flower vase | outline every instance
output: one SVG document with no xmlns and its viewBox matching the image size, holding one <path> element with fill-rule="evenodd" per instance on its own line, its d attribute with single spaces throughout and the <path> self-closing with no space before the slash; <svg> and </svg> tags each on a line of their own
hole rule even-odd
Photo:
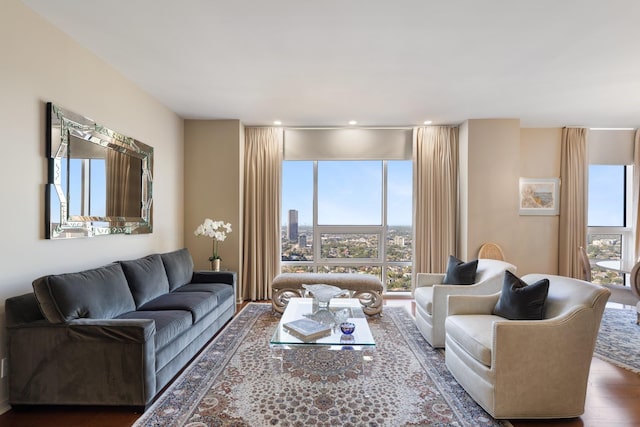
<svg viewBox="0 0 640 427">
<path fill-rule="evenodd" d="M 222 261 L 218 258 L 211 261 L 212 269 L 214 271 L 219 272 L 220 270 L 220 261 Z"/>
</svg>

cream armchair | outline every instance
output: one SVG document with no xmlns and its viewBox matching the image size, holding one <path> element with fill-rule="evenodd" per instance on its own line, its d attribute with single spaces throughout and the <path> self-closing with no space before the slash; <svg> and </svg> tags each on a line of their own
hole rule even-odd
<svg viewBox="0 0 640 427">
<path fill-rule="evenodd" d="M 603 312 L 610 293 L 608 289 L 580 280 L 558 276 L 531 274 L 522 278 L 528 285 L 546 277 L 550 282 L 543 320 L 509 320 L 491 314 L 500 295 L 476 296 L 450 296 L 448 306 L 449 314 L 446 321 L 446 366 L 471 397 L 495 418 L 568 418 L 583 415 L 588 376 L 596 340 Z"/>
<path fill-rule="evenodd" d="M 471 285 L 457 285 L 441 284 L 446 274 L 432 273 L 418 273 L 416 279 L 416 287 L 413 294 L 416 304 L 416 325 L 427 341 L 435 348 L 445 346 L 445 330 L 444 325 L 447 314 L 447 299 L 449 295 L 481 295 L 492 294 L 500 291 L 503 283 L 504 273 L 507 269 L 515 274 L 517 268 L 513 265 L 504 261 L 489 259 L 479 259 L 476 274 L 476 282 Z"/>
</svg>

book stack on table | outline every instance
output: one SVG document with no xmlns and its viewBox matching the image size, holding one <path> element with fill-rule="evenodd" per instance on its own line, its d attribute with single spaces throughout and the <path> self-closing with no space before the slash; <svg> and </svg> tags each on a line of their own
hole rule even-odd
<svg viewBox="0 0 640 427">
<path fill-rule="evenodd" d="M 311 341 L 331 335 L 332 329 L 330 325 L 326 325 L 310 319 L 305 318 L 285 323 L 282 325 L 287 332 L 299 339 L 306 341 Z"/>
</svg>

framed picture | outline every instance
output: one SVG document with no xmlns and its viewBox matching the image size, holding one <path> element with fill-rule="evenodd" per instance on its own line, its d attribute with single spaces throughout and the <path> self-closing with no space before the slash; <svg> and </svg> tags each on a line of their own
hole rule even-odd
<svg viewBox="0 0 640 427">
<path fill-rule="evenodd" d="M 560 180 L 557 178 L 520 178 L 519 183 L 519 215 L 559 215 L 559 190 Z"/>
</svg>

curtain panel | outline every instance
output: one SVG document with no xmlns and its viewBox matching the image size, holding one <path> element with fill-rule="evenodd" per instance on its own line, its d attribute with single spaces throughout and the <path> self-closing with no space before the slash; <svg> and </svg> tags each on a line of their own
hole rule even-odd
<svg viewBox="0 0 640 427">
<path fill-rule="evenodd" d="M 634 248 L 633 259 L 636 263 L 640 257 L 640 129 L 635 131 L 634 150 L 633 175 L 633 189 L 632 206 L 633 212 L 632 225 L 634 228 Z"/>
<path fill-rule="evenodd" d="M 562 132 L 561 149 L 561 171 L 559 237 L 559 261 L 558 266 L 560 275 L 576 278 L 582 278 L 582 274 L 579 255 L 579 247 L 586 247 L 587 223 L 587 178 L 588 164 L 586 138 L 587 128 L 564 128 Z"/>
<path fill-rule="evenodd" d="M 260 300 L 271 299 L 271 282 L 280 270 L 280 234 L 281 174 L 283 135 L 282 130 L 278 128 L 245 128 L 244 188 L 243 253 L 243 282 L 240 294 L 244 300 Z"/>
<path fill-rule="evenodd" d="M 421 127 L 414 129 L 414 145 L 413 150 L 414 172 L 414 274 L 420 272 L 444 272 L 449 255 L 457 254 L 458 190 L 458 128 L 432 126 L 434 127 Z"/>
</svg>

